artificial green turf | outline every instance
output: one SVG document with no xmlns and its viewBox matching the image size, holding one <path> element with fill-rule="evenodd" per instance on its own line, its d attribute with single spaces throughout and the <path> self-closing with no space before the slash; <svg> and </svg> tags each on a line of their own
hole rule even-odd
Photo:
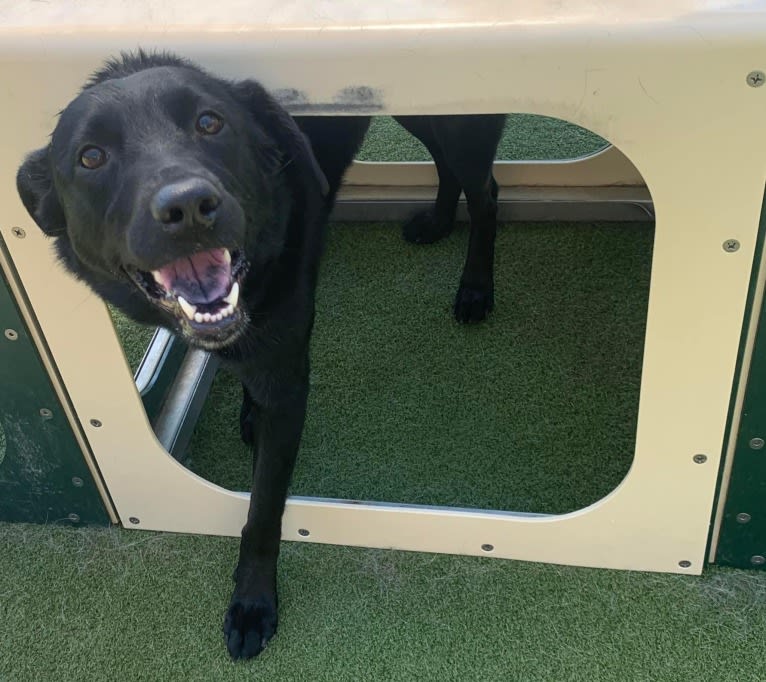
<svg viewBox="0 0 766 682">
<path fill-rule="evenodd" d="M 281 623 L 277 638 L 257 661 L 234 665 L 227 658 L 220 628 L 237 553 L 237 539 L 0 523 L 0 682 L 106 680 L 446 681 L 750 681 L 763 680 L 763 633 L 766 629 L 766 573 L 710 568 L 700 577 L 594 570 L 498 560 L 285 543 L 280 565 Z M 465 252 L 465 227 L 441 244 L 417 249 L 402 242 L 394 225 L 333 226 L 318 299 L 311 406 L 293 492 L 554 511 L 573 508 L 604 495 L 627 471 L 632 449 L 652 234 L 646 225 L 514 225 L 502 226 L 498 240 L 498 308 L 486 325 L 462 328 L 451 321 L 448 310 Z M 229 378 L 218 377 L 192 443 L 192 467 L 216 480 L 241 488 L 247 480 L 250 460 L 235 436 L 239 389 Z M 539 153 L 514 152 L 511 158 L 575 156 L 601 144 L 595 136 L 543 121 L 527 120 L 507 144 L 526 145 Z M 135 368 L 149 334 L 116 318 L 128 357 Z M 375 136 L 390 123 L 378 122 L 361 157 L 388 158 L 375 152 Z"/>
<path fill-rule="evenodd" d="M 746 682 L 763 680 L 763 634 L 766 629 L 766 574 L 710 568 L 702 578 L 574 568 L 487 559 L 285 543 L 280 565 L 281 623 L 278 635 L 259 660 L 234 665 L 227 658 L 221 631 L 222 615 L 232 587 L 230 576 L 237 552 L 236 539 L 110 530 L 71 530 L 0 523 L 2 566 L 0 573 L 0 679 L 4 682 L 177 680 L 208 682 L 214 680 L 268 680 L 278 682 L 396 682 L 575 681 Z"/>
<path fill-rule="evenodd" d="M 554 118 L 519 114 L 512 114 L 507 117 L 504 133 L 497 150 L 497 159 L 511 160 L 561 159 L 579 157 L 599 150 L 607 144 L 602 138 L 581 127 Z M 386 161 L 391 160 L 412 161 L 429 161 L 430 157 L 424 146 L 389 117 L 377 117 L 373 120 L 358 158 L 365 161 Z"/>
</svg>

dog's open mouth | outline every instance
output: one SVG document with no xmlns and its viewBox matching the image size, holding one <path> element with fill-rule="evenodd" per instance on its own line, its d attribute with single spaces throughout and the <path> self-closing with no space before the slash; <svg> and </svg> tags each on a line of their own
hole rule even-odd
<svg viewBox="0 0 766 682">
<path fill-rule="evenodd" d="M 173 313 L 182 323 L 186 323 L 195 333 L 219 335 L 241 320 L 240 299 L 240 285 L 247 268 L 246 260 L 240 251 L 217 248 L 184 256 L 150 272 L 134 269 L 127 270 L 131 277 L 152 301 Z"/>
</svg>

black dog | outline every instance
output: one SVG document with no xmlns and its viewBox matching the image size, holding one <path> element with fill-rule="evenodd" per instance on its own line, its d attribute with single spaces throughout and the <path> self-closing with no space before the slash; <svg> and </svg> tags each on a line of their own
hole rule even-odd
<svg viewBox="0 0 766 682">
<path fill-rule="evenodd" d="M 281 516 L 304 422 L 309 372 L 308 344 L 314 316 L 314 293 L 327 213 L 344 171 L 361 142 L 368 123 L 365 119 L 323 119 L 304 122 L 333 154 L 326 160 L 327 179 L 320 170 L 305 138 L 289 115 L 256 82 L 227 82 L 213 77 L 179 58 L 141 53 L 108 63 L 62 113 L 48 146 L 28 155 L 16 178 L 23 204 L 43 231 L 54 237 L 62 264 L 104 298 L 138 321 L 170 328 L 192 345 L 214 352 L 246 387 L 245 439 L 255 442 L 253 488 L 247 521 L 243 529 L 233 595 L 225 618 L 224 631 L 229 652 L 234 659 L 257 656 L 275 632 L 277 624 L 276 564 L 281 532 Z"/>
<path fill-rule="evenodd" d="M 257 656 L 275 632 L 277 624 L 276 567 L 285 499 L 302 432 L 308 388 L 308 344 L 314 317 L 314 293 L 326 219 L 343 176 L 362 140 L 370 120 L 362 117 L 301 117 L 299 125 L 255 82 L 223 82 L 178 57 L 140 53 L 107 63 L 63 112 L 49 145 L 29 155 L 17 174 L 18 190 L 29 213 L 46 234 L 55 237 L 58 254 L 65 267 L 102 297 L 139 322 L 171 328 L 190 344 L 211 351 L 243 382 L 244 396 L 240 423 L 243 440 L 254 445 L 253 487 L 247 522 L 243 528 L 233 596 L 223 624 L 228 650 L 234 659 Z M 444 116 L 399 120 L 430 148 L 439 168 L 441 184 L 435 210 L 410 222 L 406 235 L 415 241 L 433 241 L 450 231 L 461 187 L 466 190 L 472 221 L 471 246 L 455 310 L 459 320 L 479 320 L 490 310 L 492 298 L 492 255 L 496 188 L 490 169 L 503 117 L 474 117 L 474 122 Z M 466 126 L 476 134 L 465 138 Z"/>
<path fill-rule="evenodd" d="M 455 214 L 461 191 L 465 193 L 471 226 L 468 253 L 453 307 L 454 316 L 458 322 L 477 322 L 485 319 L 494 306 L 494 245 L 495 241 L 498 187 L 492 173 L 492 167 L 505 122 L 505 114 L 493 115 L 435 116 L 420 116 L 394 117 L 398 122 L 425 145 L 435 162 L 439 178 L 438 194 L 433 207 L 414 216 L 403 228 L 404 239 L 414 243 L 432 243 L 449 234 L 454 226 Z"/>
</svg>

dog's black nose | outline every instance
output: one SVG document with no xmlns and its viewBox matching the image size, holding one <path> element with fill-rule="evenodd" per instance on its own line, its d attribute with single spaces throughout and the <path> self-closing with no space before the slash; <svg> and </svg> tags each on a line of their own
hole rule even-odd
<svg viewBox="0 0 766 682">
<path fill-rule="evenodd" d="M 190 178 L 167 185 L 158 190 L 151 201 L 151 214 L 167 231 L 176 232 L 184 229 L 197 227 L 208 228 L 214 224 L 217 210 L 221 202 L 220 194 L 210 182 L 202 178 Z"/>
</svg>

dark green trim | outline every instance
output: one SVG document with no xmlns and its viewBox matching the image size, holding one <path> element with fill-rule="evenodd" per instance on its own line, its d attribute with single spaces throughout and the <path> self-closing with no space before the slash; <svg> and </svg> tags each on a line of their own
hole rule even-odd
<svg viewBox="0 0 766 682">
<path fill-rule="evenodd" d="M 746 382 L 746 388 L 738 434 L 731 433 L 734 399 L 738 386 L 734 386 L 724 453 L 731 439 L 735 438 L 735 450 L 719 535 L 715 561 L 722 565 L 766 570 L 766 562 L 760 563 L 760 557 L 766 557 L 766 447 L 759 449 L 752 447 L 751 443 L 754 438 L 766 438 L 766 299 L 764 299 L 758 319 L 750 370 Z M 763 251 L 766 228 L 766 192 L 762 208 L 751 283 L 745 318 L 750 320 L 758 274 L 758 265 Z M 749 327 L 745 324 L 735 377 L 739 376 Z"/>
<path fill-rule="evenodd" d="M 0 451 L 0 490 L 0 520 L 41 523 L 60 523 L 68 525 L 109 525 L 110 520 L 94 480 L 45 368 L 9 288 L 5 275 L 0 270 Z"/>
</svg>

